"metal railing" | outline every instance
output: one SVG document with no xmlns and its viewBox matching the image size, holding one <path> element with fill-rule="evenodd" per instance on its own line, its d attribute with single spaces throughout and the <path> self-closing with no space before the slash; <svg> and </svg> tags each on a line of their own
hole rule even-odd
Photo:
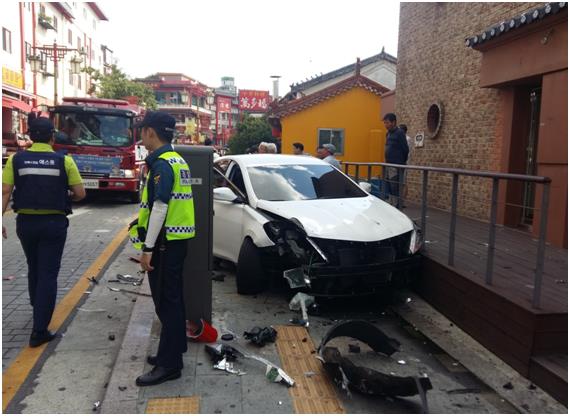
<svg viewBox="0 0 570 416">
<path fill-rule="evenodd" d="M 423 237 L 425 242 L 427 223 L 428 176 L 430 172 L 435 172 L 452 175 L 449 234 L 448 265 L 455 266 L 455 249 L 457 214 L 457 202 L 460 176 L 466 176 L 492 179 L 492 184 L 488 239 L 487 260 L 485 276 L 485 281 L 487 285 L 492 285 L 495 254 L 495 248 L 499 186 L 501 180 L 509 180 L 543 184 L 543 190 L 541 202 L 537 252 L 532 304 L 534 308 L 539 308 L 540 304 L 545 253 L 547 218 L 550 193 L 551 178 L 547 177 L 516 174 L 475 171 L 451 168 L 444 168 L 383 163 L 347 162 L 342 162 L 344 172 L 348 175 L 351 166 L 354 166 L 354 177 L 356 182 L 365 178 L 370 182 L 373 177 L 392 185 L 397 183 L 396 206 L 399 210 L 402 206 L 402 199 L 400 195 L 403 184 L 403 173 L 407 170 L 422 171 L 421 196 L 421 225 Z M 397 182 L 388 180 L 387 168 L 393 168 L 398 171 Z M 372 175 L 373 167 L 382 167 L 382 176 Z M 360 167 L 367 167 L 367 175 L 360 178 Z"/>
</svg>

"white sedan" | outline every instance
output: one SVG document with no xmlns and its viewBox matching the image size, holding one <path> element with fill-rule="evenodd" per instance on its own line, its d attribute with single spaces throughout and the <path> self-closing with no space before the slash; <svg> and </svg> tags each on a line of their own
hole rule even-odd
<svg viewBox="0 0 570 416">
<path fill-rule="evenodd" d="M 287 280 L 290 287 L 319 296 L 346 296 L 377 293 L 381 288 L 405 281 L 410 270 L 417 265 L 417 254 L 422 242 L 421 234 L 412 220 L 392 206 L 366 192 L 346 175 L 322 160 L 305 156 L 263 154 L 220 157 L 215 161 L 214 202 L 214 256 L 237 264 L 237 289 L 240 294 L 254 294 L 268 288 L 271 276 L 277 275 Z"/>
</svg>

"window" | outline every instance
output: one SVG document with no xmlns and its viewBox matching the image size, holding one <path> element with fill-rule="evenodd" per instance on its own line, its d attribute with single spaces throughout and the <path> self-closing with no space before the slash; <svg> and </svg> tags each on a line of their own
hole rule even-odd
<svg viewBox="0 0 570 416">
<path fill-rule="evenodd" d="M 344 153 L 344 143 L 345 139 L 344 134 L 344 129 L 329 129 L 319 128 L 318 131 L 318 145 L 319 147 L 324 144 L 329 143 L 333 144 L 336 148 L 336 154 L 343 155 Z"/>
<path fill-rule="evenodd" d="M 40 70 L 43 72 L 47 72 L 47 61 L 48 57 L 46 53 L 44 52 L 40 52 L 40 60 L 41 58 Z"/>
<path fill-rule="evenodd" d="M 192 96 L 192 105 L 198 105 L 197 99 L 199 98 L 196 96 Z"/>
<path fill-rule="evenodd" d="M 73 41 L 73 34 L 71 29 L 68 29 L 68 44 L 71 45 L 72 45 Z"/>
<path fill-rule="evenodd" d="M 77 48 L 80 52 L 81 50 L 81 38 L 79 37 L 77 37 Z"/>
<path fill-rule="evenodd" d="M 26 62 L 29 62 L 29 58 L 33 53 L 33 51 L 30 43 L 26 42 L 25 41 L 25 46 Z"/>
<path fill-rule="evenodd" d="M 74 85 L 73 80 L 73 73 L 71 69 L 69 71 L 69 85 L 73 86 Z"/>
<path fill-rule="evenodd" d="M 82 89 L 82 77 L 80 73 L 78 76 L 78 89 Z"/>
<path fill-rule="evenodd" d="M 58 31 L 58 21 L 56 16 L 53 16 L 53 26 L 56 32 Z"/>
<path fill-rule="evenodd" d="M 12 52 L 11 32 L 8 30 L 4 28 L 2 28 L 2 34 L 3 50 L 11 54 Z"/>
</svg>

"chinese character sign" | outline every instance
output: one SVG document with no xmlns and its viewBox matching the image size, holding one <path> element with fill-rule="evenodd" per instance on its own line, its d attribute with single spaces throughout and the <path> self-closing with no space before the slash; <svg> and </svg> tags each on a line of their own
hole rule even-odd
<svg viewBox="0 0 570 416">
<path fill-rule="evenodd" d="M 227 97 L 218 96 L 216 106 L 217 104 L 217 111 L 220 112 L 231 112 L 231 98 Z"/>
<path fill-rule="evenodd" d="M 239 90 L 239 109 L 252 112 L 267 112 L 270 101 L 269 91 L 243 90 Z"/>
</svg>

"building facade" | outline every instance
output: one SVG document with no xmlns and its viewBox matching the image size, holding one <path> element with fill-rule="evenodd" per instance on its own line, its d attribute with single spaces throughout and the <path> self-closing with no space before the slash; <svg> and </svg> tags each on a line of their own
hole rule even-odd
<svg viewBox="0 0 570 416">
<path fill-rule="evenodd" d="M 2 9 L 2 126 L 3 140 L 13 141 L 16 136 L 25 134 L 27 127 L 27 114 L 33 111 L 45 111 L 47 107 L 67 96 L 89 96 L 91 87 L 91 80 L 89 75 L 80 69 L 91 67 L 102 72 L 112 63 L 112 56 L 108 47 L 102 44 L 100 35 L 103 25 L 107 18 L 95 1 L 87 3 L 75 2 L 71 3 L 51 2 L 20 2 L 5 4 Z M 34 58 L 36 62 L 37 72 L 32 72 Z M 71 61 L 76 60 L 76 66 Z"/>
<path fill-rule="evenodd" d="M 153 91 L 160 111 L 164 111 L 172 115 L 177 121 L 176 127 L 180 136 L 180 143 L 200 143 L 213 135 L 210 129 L 213 112 L 210 108 L 212 101 L 211 89 L 204 84 L 182 73 L 157 73 L 142 79 L 136 80 L 149 86 Z"/>
<path fill-rule="evenodd" d="M 215 133 L 214 142 L 219 145 L 226 145 L 238 124 L 240 112 L 239 110 L 238 91 L 233 77 L 226 76 L 221 78 L 221 86 L 214 89 L 215 98 L 214 102 L 215 108 L 215 125 L 214 129 Z"/>
<path fill-rule="evenodd" d="M 407 123 L 409 135 L 424 133 L 424 146 L 414 148 L 409 164 L 548 176 L 552 181 L 547 237 L 548 241 L 558 246 L 567 247 L 567 18 L 567 3 L 414 3 L 402 3 L 400 9 L 398 62 L 395 107 L 399 122 Z M 499 189 L 498 219 L 503 225 L 526 228 L 537 234 L 542 187 L 510 182 Z M 467 179 L 460 182 L 457 211 L 462 215 L 487 220 L 490 212 L 491 181 Z M 429 201 L 431 206 L 449 208 L 451 181 L 449 177 L 434 175 L 429 181 L 429 194 L 439 196 Z M 419 200 L 421 193 L 421 180 L 418 172 L 409 172 L 409 197 Z"/>
</svg>

